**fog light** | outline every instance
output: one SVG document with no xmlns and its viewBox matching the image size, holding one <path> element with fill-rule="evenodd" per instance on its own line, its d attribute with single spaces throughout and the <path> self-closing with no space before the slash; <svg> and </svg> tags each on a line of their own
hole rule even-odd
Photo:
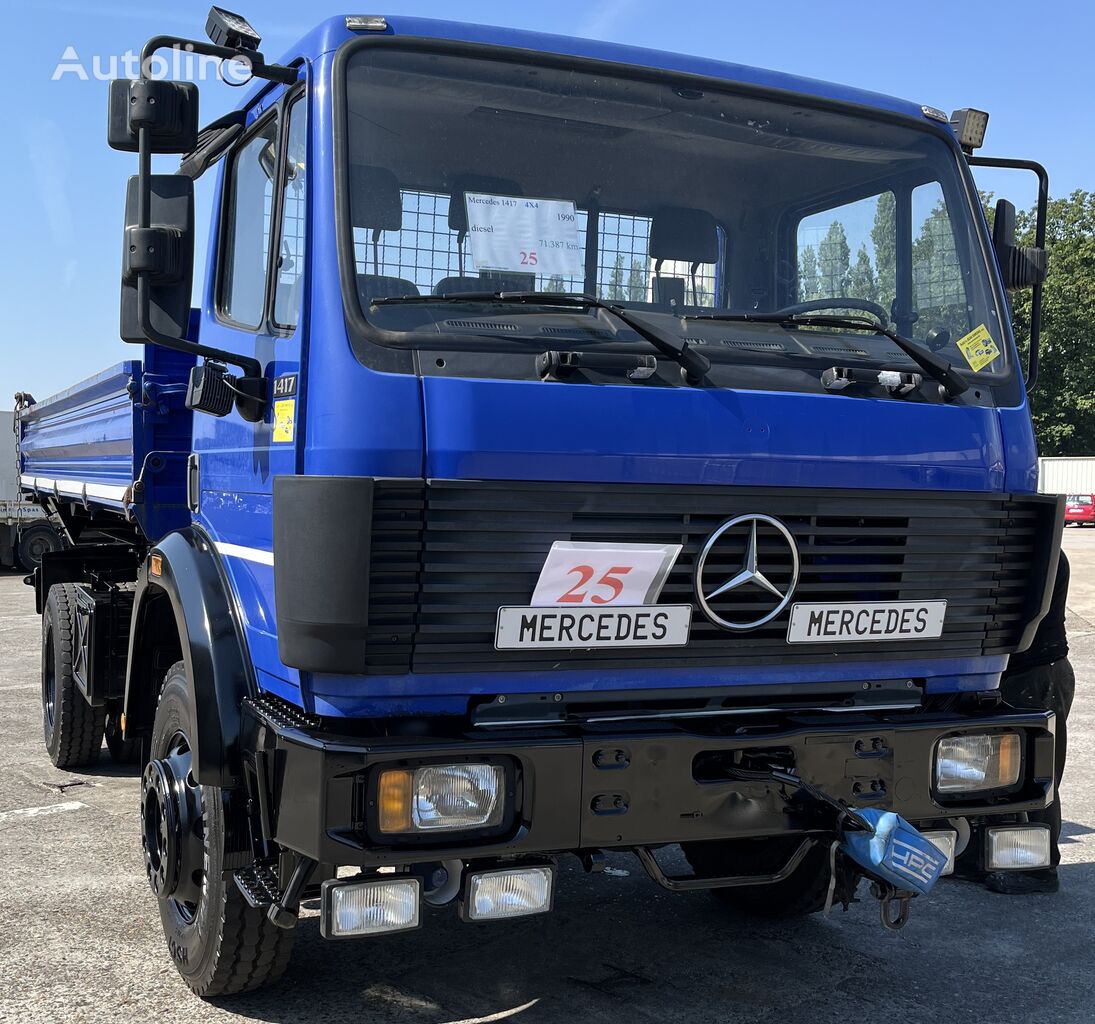
<svg viewBox="0 0 1095 1024">
<path fill-rule="evenodd" d="M 986 870 L 1031 869 L 1050 867 L 1050 831 L 1044 826 L 1011 826 L 986 829 Z"/>
<path fill-rule="evenodd" d="M 949 875 L 953 873 L 957 833 L 950 830 L 932 830 L 930 831 L 921 831 L 922 836 L 932 842 L 946 859 L 946 863 L 940 875 Z"/>
<path fill-rule="evenodd" d="M 380 880 L 360 881 L 326 880 L 321 887 L 321 935 L 326 938 L 342 938 L 417 929 L 420 922 L 420 878 L 386 877 Z"/>
<path fill-rule="evenodd" d="M 935 786 L 937 793 L 946 794 L 994 790 L 1015 784 L 1020 778 L 1020 735 L 1013 732 L 989 733 L 945 737 L 938 742 L 936 759 Z"/>
<path fill-rule="evenodd" d="M 501 823 L 505 806 L 505 772 L 501 766 L 484 764 L 426 765 L 413 770 L 405 769 L 386 770 L 380 774 L 377 797 L 379 830 L 384 833 L 424 832 L 495 827 Z"/>
<path fill-rule="evenodd" d="M 553 891 L 553 869 L 547 866 L 535 866 L 473 873 L 468 875 L 462 912 L 466 919 L 472 921 L 513 918 L 550 911 Z"/>
</svg>

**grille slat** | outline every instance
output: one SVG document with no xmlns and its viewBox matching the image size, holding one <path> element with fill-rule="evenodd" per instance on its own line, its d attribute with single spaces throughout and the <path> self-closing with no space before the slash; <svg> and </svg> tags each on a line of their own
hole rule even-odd
<svg viewBox="0 0 1095 1024">
<path fill-rule="evenodd" d="M 438 481 L 428 483 L 378 480 L 375 497 L 367 673 L 534 670 L 596 667 L 639 668 L 815 662 L 838 654 L 845 661 L 994 654 L 1012 650 L 1036 608 L 1053 534 L 1055 503 L 1042 497 L 928 492 L 833 491 L 653 485 L 600 485 Z M 492 643 L 498 606 L 527 604 L 550 546 L 554 540 L 680 543 L 684 548 L 662 591 L 662 603 L 691 603 L 695 607 L 690 642 L 684 649 L 496 651 Z M 802 564 L 794 600 L 835 602 L 946 599 L 949 605 L 942 637 L 933 640 L 787 645 L 787 612 L 760 629 L 731 634 L 708 621 L 696 603 L 693 582 L 695 563 L 708 536 L 727 519 L 762 512 L 781 520 L 796 538 Z M 790 564 L 786 546 L 776 537 L 758 536 L 758 552 L 766 571 L 789 580 Z M 712 572 L 737 571 L 744 549 L 729 531 L 708 561 Z M 747 618 L 769 599 L 735 592 L 719 609 Z"/>
</svg>

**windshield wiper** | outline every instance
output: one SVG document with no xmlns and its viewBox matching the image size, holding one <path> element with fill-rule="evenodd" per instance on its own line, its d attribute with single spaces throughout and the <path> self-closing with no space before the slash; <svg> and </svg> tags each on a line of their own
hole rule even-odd
<svg viewBox="0 0 1095 1024">
<path fill-rule="evenodd" d="M 876 322 L 866 318 L 823 315 L 789 315 L 776 313 L 728 313 L 687 315 L 682 318 L 689 321 L 714 321 L 771 324 L 787 326 L 825 327 L 841 330 L 853 330 L 870 331 L 888 338 L 925 371 L 930 376 L 940 383 L 947 396 L 953 399 L 969 390 L 969 385 L 955 372 L 950 363 L 938 355 Z"/>
<path fill-rule="evenodd" d="M 710 360 L 691 346 L 688 341 L 663 331 L 624 307 L 586 295 L 531 291 L 500 291 L 496 292 L 471 292 L 433 296 L 404 296 L 373 299 L 370 305 L 433 304 L 456 303 L 494 303 L 506 305 L 551 306 L 579 309 L 591 308 L 605 311 L 627 326 L 664 355 L 676 361 L 682 367 L 682 378 L 688 385 L 699 386 L 711 366 Z"/>
</svg>

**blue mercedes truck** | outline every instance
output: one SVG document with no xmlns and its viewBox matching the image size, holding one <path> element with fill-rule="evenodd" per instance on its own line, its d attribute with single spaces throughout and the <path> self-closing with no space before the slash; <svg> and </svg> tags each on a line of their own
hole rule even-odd
<svg viewBox="0 0 1095 1024">
<path fill-rule="evenodd" d="M 1044 864 L 1047 834 L 1026 816 L 1053 801 L 1054 716 L 1003 705 L 999 677 L 1045 615 L 1063 521 L 1056 498 L 1036 494 L 1036 446 L 1026 394 L 1036 377 L 1047 179 L 1037 163 L 975 156 L 988 119 L 749 67 L 583 40 L 411 18 L 351 15 L 325 21 L 275 64 L 244 17 L 213 8 L 204 40 L 157 36 L 143 48 L 141 77 L 111 83 L 108 143 L 139 155 L 128 189 L 121 266 L 121 334 L 138 356 L 19 412 L 21 486 L 66 528 L 65 549 L 46 553 L 30 581 L 43 619 L 42 702 L 45 743 L 55 765 L 76 768 L 109 751 L 142 772 L 138 835 L 171 957 L 190 988 L 205 997 L 261 986 L 284 971 L 304 900 L 318 899 L 321 934 L 334 940 L 431 926 L 438 914 L 479 922 L 550 911 L 568 858 L 596 873 L 612 851 L 634 854 L 653 882 L 674 891 L 708 889 L 736 912 L 794 916 L 852 900 L 865 875 L 890 927 L 902 923 L 912 891 L 857 860 L 846 833 L 871 812 L 929 838 L 941 864 L 906 843 L 889 851 L 913 883 L 961 856 L 996 870 Z M 250 74 L 252 89 L 236 112 L 201 124 L 197 86 L 155 73 L 170 48 Z M 970 167 L 1024 167 L 1040 176 L 1038 245 L 1017 245 L 1014 206 L 1001 200 L 988 223 Z M 195 179 L 217 179 L 199 307 L 192 308 Z M 1032 287 L 1031 337 L 1016 347 L 1007 292 Z"/>
</svg>

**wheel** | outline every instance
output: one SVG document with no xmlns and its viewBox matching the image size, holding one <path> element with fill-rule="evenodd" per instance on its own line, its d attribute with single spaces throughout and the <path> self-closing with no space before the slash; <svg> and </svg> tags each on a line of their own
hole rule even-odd
<svg viewBox="0 0 1095 1024">
<path fill-rule="evenodd" d="M 52 763 L 59 768 L 71 768 L 94 763 L 98 758 L 103 741 L 105 708 L 95 708 L 88 704 L 73 675 L 74 629 L 77 586 L 70 584 L 58 584 L 50 588 L 43 616 L 42 665 L 42 701 L 44 741 Z"/>
<path fill-rule="evenodd" d="M 824 842 L 813 846 L 791 876 L 784 881 L 766 885 L 712 889 L 711 895 L 724 904 L 751 915 L 775 918 L 786 918 L 809 915 L 824 909 L 830 880 L 829 852 Z M 683 853 L 697 875 L 709 877 L 776 873 L 787 863 L 803 840 L 799 836 L 774 838 L 725 840 L 682 844 Z"/>
<path fill-rule="evenodd" d="M 41 564 L 43 553 L 60 550 L 63 546 L 63 540 L 50 525 L 41 524 L 22 530 L 18 538 L 16 553 L 19 563 L 30 573 Z"/>
<path fill-rule="evenodd" d="M 105 721 L 105 736 L 106 744 L 112 759 L 116 764 L 129 765 L 136 763 L 138 756 L 138 745 L 136 740 L 123 738 L 119 720 L 116 713 L 107 713 Z"/>
<path fill-rule="evenodd" d="M 224 875 L 224 792 L 218 788 L 198 785 L 192 773 L 192 745 L 194 717 L 184 665 L 178 661 L 166 674 L 156 711 L 151 742 L 151 761 L 145 767 L 142 780 L 142 843 L 148 880 L 158 899 L 160 915 L 168 948 L 179 974 L 194 993 L 205 998 L 250 991 L 274 980 L 284 972 L 291 950 L 294 932 L 274 926 L 262 911 L 250 907 L 231 878 Z"/>
<path fill-rule="evenodd" d="M 806 301 L 787 306 L 777 311 L 777 315 L 786 315 L 790 316 L 823 311 L 827 309 L 832 310 L 854 309 L 870 313 L 876 317 L 884 328 L 888 326 L 889 320 L 889 315 L 884 307 L 877 303 L 870 300 L 848 297 L 834 297 Z"/>
</svg>

